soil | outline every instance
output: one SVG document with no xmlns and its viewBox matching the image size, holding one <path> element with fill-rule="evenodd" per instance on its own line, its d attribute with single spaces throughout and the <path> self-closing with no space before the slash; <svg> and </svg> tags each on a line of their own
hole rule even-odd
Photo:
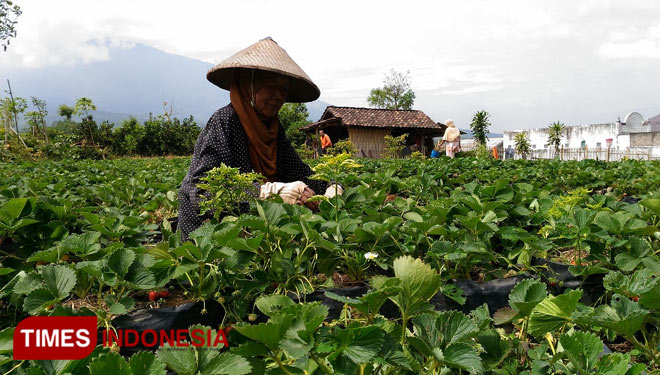
<svg viewBox="0 0 660 375">
<path fill-rule="evenodd" d="M 606 345 L 614 352 L 623 353 L 627 353 L 633 350 L 634 346 L 629 342 L 627 341 L 623 341 L 625 342 L 617 343 L 610 343 Z"/>
<path fill-rule="evenodd" d="M 334 272 L 332 276 L 332 279 L 335 284 L 336 288 L 352 287 L 355 286 L 365 285 L 366 284 L 362 281 L 356 281 L 351 279 L 348 275 L 342 274 L 338 272 Z"/>
<path fill-rule="evenodd" d="M 578 251 L 574 248 L 570 248 L 560 252 L 558 257 L 553 258 L 552 260 L 565 264 L 576 265 L 578 255 Z M 590 254 L 585 251 L 580 251 L 580 261 L 582 266 L 591 265 L 598 263 L 595 261 L 586 261 L 585 258 Z"/>
<path fill-rule="evenodd" d="M 170 291 L 170 295 L 166 298 L 162 298 L 156 301 L 148 301 L 148 291 L 131 296 L 136 300 L 133 310 L 137 310 L 151 308 L 158 308 L 168 306 L 177 306 L 196 301 L 189 296 L 184 295 L 182 290 L 176 288 Z M 97 310 L 100 307 L 103 311 L 107 312 L 109 308 L 104 300 L 99 301 L 96 294 L 90 294 L 83 299 L 70 299 L 63 302 L 63 306 L 78 310 L 82 308 L 87 308 L 93 311 Z"/>
</svg>

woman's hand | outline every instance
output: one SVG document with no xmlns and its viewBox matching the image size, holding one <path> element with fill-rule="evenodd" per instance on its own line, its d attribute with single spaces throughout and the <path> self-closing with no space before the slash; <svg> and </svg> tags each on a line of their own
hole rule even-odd
<svg viewBox="0 0 660 375">
<path fill-rule="evenodd" d="M 303 191 L 302 195 L 299 199 L 299 204 L 305 204 L 307 200 L 308 199 L 315 195 L 315 193 L 312 189 L 307 186 L 305 186 L 305 188 Z"/>
<path fill-rule="evenodd" d="M 260 186 L 260 199 L 267 199 L 273 194 L 279 195 L 285 203 L 294 204 L 299 204 L 307 189 L 311 191 L 303 181 L 296 181 L 291 183 L 268 182 Z M 305 198 L 306 201 L 309 198 Z"/>
<path fill-rule="evenodd" d="M 304 192 L 299 201 L 299 204 L 303 204 L 308 208 L 314 212 L 318 212 L 319 210 L 320 201 L 308 201 L 308 199 L 315 195 L 314 191 L 308 187 L 306 187 Z"/>
</svg>

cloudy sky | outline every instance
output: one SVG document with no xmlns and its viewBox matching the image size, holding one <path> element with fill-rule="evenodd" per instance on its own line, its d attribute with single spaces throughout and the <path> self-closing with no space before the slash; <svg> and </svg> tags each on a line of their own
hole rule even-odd
<svg viewBox="0 0 660 375">
<path fill-rule="evenodd" d="M 24 13 L 19 19 L 17 39 L 12 40 L 9 51 L 0 53 L 0 68 L 18 65 L 39 69 L 45 65 L 78 65 L 109 58 L 105 43 L 89 44 L 92 39 L 130 48 L 133 43 L 142 43 L 176 54 L 215 63 L 266 36 L 271 36 L 293 57 L 321 89 L 321 100 L 335 105 L 364 106 L 370 89 L 379 86 L 390 69 L 409 73 L 416 98 L 414 108 L 422 110 L 439 122 L 451 117 L 461 127 L 467 127 L 475 111 L 486 109 L 491 115 L 492 131 L 546 126 L 555 121 L 573 124 L 611 122 L 634 110 L 648 118 L 660 114 L 660 3 L 656 0 L 552 0 L 377 1 L 195 0 L 184 1 L 154 0 L 17 0 Z"/>
</svg>

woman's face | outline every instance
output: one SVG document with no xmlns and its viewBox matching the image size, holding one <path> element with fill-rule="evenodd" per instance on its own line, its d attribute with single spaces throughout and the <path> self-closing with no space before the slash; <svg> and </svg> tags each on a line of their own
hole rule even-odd
<svg viewBox="0 0 660 375">
<path fill-rule="evenodd" d="M 265 120 L 276 116 L 284 103 L 288 95 L 289 83 L 289 78 L 277 75 L 264 78 L 259 87 L 255 93 L 255 109 L 260 119 Z"/>
</svg>

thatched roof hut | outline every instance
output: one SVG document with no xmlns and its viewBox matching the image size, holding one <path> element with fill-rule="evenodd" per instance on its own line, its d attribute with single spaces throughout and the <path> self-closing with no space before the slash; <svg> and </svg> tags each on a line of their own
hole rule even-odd
<svg viewBox="0 0 660 375">
<path fill-rule="evenodd" d="M 433 137 L 442 136 L 446 127 L 442 124 L 434 122 L 431 118 L 421 111 L 417 110 L 398 110 L 328 106 L 319 120 L 300 129 L 310 134 L 317 134 L 320 129 L 330 136 L 333 144 L 338 141 L 348 139 L 357 147 L 357 157 L 381 158 L 385 147 L 384 137 L 387 135 L 398 136 L 405 133 L 409 134 L 407 141 L 408 151 L 415 149 L 429 155 L 433 147 Z"/>
</svg>

